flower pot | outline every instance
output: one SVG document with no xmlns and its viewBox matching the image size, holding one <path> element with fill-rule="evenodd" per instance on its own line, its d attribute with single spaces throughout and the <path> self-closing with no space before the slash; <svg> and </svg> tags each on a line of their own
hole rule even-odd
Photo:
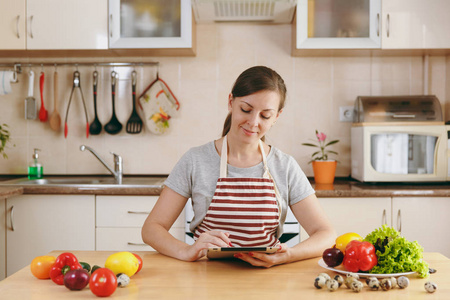
<svg viewBox="0 0 450 300">
<path fill-rule="evenodd" d="M 322 184 L 331 184 L 334 182 L 335 174 L 337 163 L 337 161 L 332 161 L 328 160 L 330 161 L 312 161 L 312 167 L 313 167 L 315 183 Z"/>
</svg>

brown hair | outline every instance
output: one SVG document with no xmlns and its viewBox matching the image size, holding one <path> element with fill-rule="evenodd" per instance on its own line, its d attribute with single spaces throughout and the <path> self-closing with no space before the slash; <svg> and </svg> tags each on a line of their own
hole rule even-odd
<svg viewBox="0 0 450 300">
<path fill-rule="evenodd" d="M 260 91 L 269 90 L 279 92 L 280 100 L 278 111 L 279 111 L 285 106 L 286 88 L 283 78 L 275 71 L 265 66 L 256 66 L 248 69 L 241 73 L 234 83 L 231 93 L 233 97 L 242 97 L 250 95 Z M 229 113 L 225 120 L 222 135 L 223 137 L 229 132 L 231 125 L 231 113 Z"/>
</svg>

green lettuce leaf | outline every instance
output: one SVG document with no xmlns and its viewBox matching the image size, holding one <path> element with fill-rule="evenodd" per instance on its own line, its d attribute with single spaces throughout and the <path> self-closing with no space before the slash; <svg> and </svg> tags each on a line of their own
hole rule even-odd
<svg viewBox="0 0 450 300">
<path fill-rule="evenodd" d="M 383 226 L 375 230 L 367 235 L 363 240 L 370 242 L 375 246 L 378 259 L 378 264 L 368 272 L 370 273 L 381 274 L 412 272 L 417 272 L 420 277 L 428 277 L 429 266 L 423 259 L 423 247 L 421 247 L 417 241 L 411 242 L 400 236 L 400 233 L 393 228 L 383 225 Z"/>
</svg>

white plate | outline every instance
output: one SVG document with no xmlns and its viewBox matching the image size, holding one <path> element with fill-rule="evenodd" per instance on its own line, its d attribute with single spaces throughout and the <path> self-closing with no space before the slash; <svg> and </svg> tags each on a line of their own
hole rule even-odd
<svg viewBox="0 0 450 300">
<path fill-rule="evenodd" d="M 416 273 L 414 272 L 397 273 L 387 274 L 381 274 L 363 273 L 358 272 L 355 274 L 358 274 L 361 278 L 370 277 L 382 278 L 391 277 L 405 276 L 410 275 Z M 341 269 L 332 268 L 326 265 L 326 264 L 322 258 L 318 262 L 319 266 L 326 269 L 342 274 L 348 274 L 353 272 L 346 271 Z M 343 265 L 339 266 L 342 267 L 342 266 Z"/>
</svg>

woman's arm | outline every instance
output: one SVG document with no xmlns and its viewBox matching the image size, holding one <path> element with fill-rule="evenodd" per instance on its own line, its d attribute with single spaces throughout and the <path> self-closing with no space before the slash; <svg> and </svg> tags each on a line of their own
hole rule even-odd
<svg viewBox="0 0 450 300">
<path fill-rule="evenodd" d="M 202 257 L 206 254 L 206 249 L 210 247 L 227 247 L 230 242 L 228 238 L 228 234 L 222 232 L 212 231 L 202 234 L 197 240 L 194 245 L 189 245 L 175 238 L 168 232 L 171 227 L 182 211 L 188 199 L 165 186 L 156 204 L 144 223 L 141 233 L 143 241 L 162 254 L 186 261 L 194 261 Z"/>
<path fill-rule="evenodd" d="M 286 244 L 282 244 L 281 249 L 275 254 L 250 253 L 250 255 L 243 254 L 239 257 L 255 266 L 270 267 L 275 265 L 297 261 L 315 257 L 321 256 L 324 250 L 330 247 L 334 244 L 336 237 L 336 233 L 323 210 L 315 194 L 313 194 L 291 206 L 291 209 L 297 219 L 310 237 L 304 241 L 290 248 Z"/>
</svg>

